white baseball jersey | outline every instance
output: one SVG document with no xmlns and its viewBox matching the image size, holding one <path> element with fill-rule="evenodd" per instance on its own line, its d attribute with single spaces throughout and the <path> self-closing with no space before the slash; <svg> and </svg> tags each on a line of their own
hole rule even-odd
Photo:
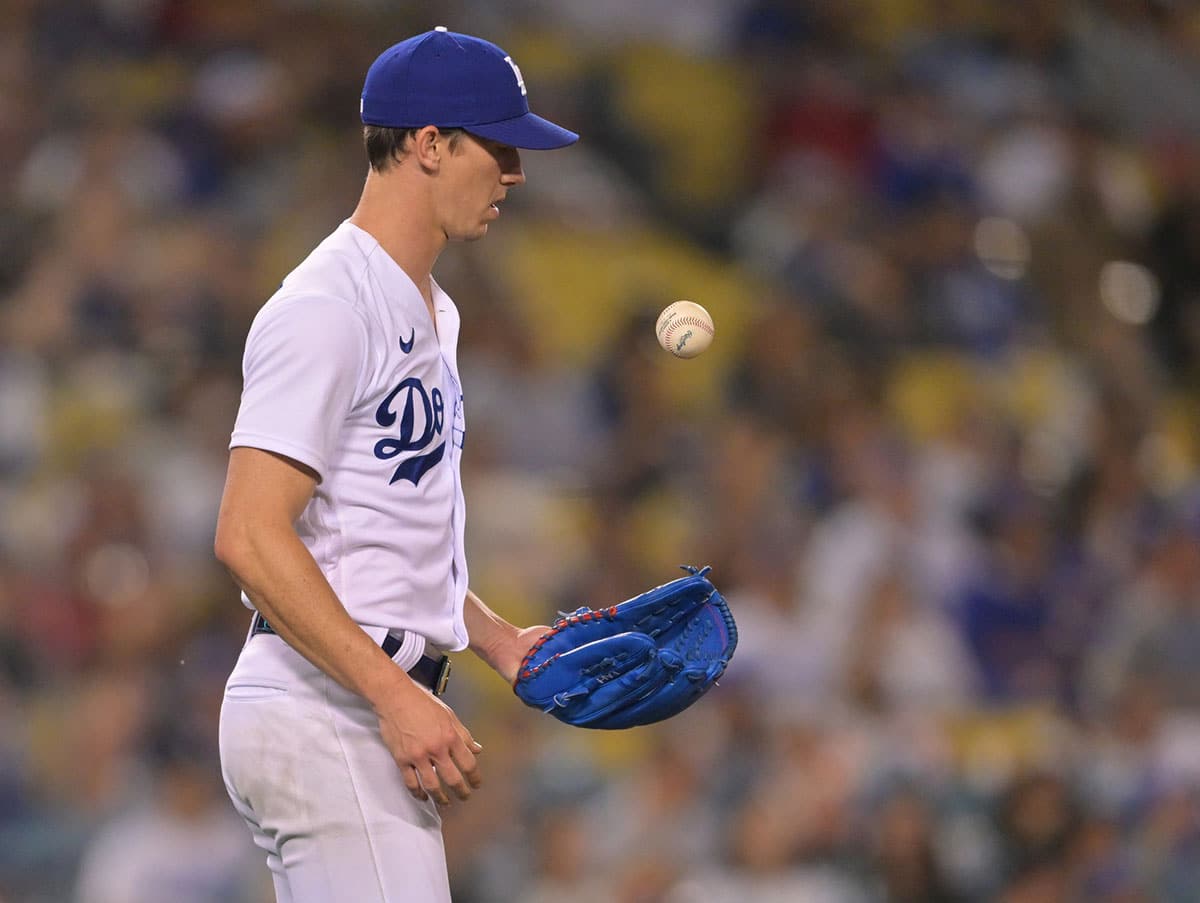
<svg viewBox="0 0 1200 903">
<path fill-rule="evenodd" d="M 469 580 L 464 551 L 465 506 L 459 469 L 466 425 L 455 351 L 461 322 L 453 301 L 434 283 L 435 329 L 419 289 L 371 235 L 346 221 L 301 262 L 256 316 L 245 345 L 243 393 L 231 443 L 279 453 L 312 468 L 321 479 L 296 529 L 350 615 L 379 642 L 388 630 L 409 632 L 396 661 L 407 669 L 421 656 L 425 638 L 444 650 L 462 650 L 468 639 L 461 611 Z"/>
</svg>

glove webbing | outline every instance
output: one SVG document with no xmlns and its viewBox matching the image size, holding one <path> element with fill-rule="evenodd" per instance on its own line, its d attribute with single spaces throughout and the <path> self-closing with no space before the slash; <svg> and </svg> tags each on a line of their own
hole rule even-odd
<svg viewBox="0 0 1200 903">
<path fill-rule="evenodd" d="M 666 624 L 652 630 L 641 630 L 648 636 L 655 639 L 676 622 L 692 617 L 693 610 L 688 608 L 682 608 L 678 606 L 664 606 L 649 612 L 634 623 L 639 628 L 643 628 L 646 623 L 653 620 L 660 621 L 664 620 L 663 616 L 670 608 L 674 608 L 674 612 L 665 618 Z M 710 595 L 701 604 L 707 604 Z"/>
<path fill-rule="evenodd" d="M 694 657 L 698 656 L 699 650 L 714 626 L 712 621 L 707 619 L 693 621 L 679 638 L 680 646 L 689 646 L 684 650 L 686 654 Z"/>
</svg>

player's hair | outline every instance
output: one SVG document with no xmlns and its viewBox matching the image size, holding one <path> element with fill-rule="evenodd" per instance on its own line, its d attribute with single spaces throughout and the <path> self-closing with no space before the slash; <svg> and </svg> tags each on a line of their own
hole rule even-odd
<svg viewBox="0 0 1200 903">
<path fill-rule="evenodd" d="M 371 169 L 380 172 L 386 171 L 392 164 L 400 161 L 407 154 L 405 143 L 421 129 L 415 127 L 405 128 L 398 128 L 370 125 L 365 125 L 363 131 L 363 140 Z M 448 137 L 450 150 L 454 151 L 465 132 L 462 128 L 439 128 L 440 133 Z"/>
</svg>

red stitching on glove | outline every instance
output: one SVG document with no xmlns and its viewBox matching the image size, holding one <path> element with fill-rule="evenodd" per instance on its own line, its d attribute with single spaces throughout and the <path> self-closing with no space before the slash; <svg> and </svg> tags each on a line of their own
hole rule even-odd
<svg viewBox="0 0 1200 903">
<path fill-rule="evenodd" d="M 579 615 L 571 615 L 558 618 L 554 623 L 549 631 L 536 640 L 524 657 L 518 670 L 518 679 L 530 679 L 558 658 L 558 654 L 535 667 L 531 668 L 530 663 L 543 646 L 553 637 L 564 630 L 582 623 L 596 620 L 600 618 L 613 619 L 617 613 L 617 605 L 595 610 L 590 609 Z"/>
</svg>

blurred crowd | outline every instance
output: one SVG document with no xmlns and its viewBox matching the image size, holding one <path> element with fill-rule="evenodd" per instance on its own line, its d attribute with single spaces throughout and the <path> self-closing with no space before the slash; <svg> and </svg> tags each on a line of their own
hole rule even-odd
<svg viewBox="0 0 1200 903">
<path fill-rule="evenodd" d="M 584 135 L 575 149 L 524 156 L 528 179 L 484 242 L 447 249 L 437 275 L 463 311 L 462 364 L 469 430 L 465 460 L 473 589 L 514 622 L 537 623 L 582 604 L 608 604 L 675 577 L 677 564 L 711 564 L 740 624 L 740 648 L 719 688 L 671 723 L 615 734 L 574 731 L 529 710 L 471 656 L 458 656 L 449 700 L 483 745 L 484 789 L 444 817 L 455 900 L 464 903 L 884 903 L 1200 900 L 1200 13 L 1172 0 L 527 0 L 397 4 L 380 0 L 8 0 L 0 5 L 0 811 L 0 901 L 7 903 L 263 903 L 271 898 L 265 865 L 221 788 L 214 741 L 223 682 L 245 636 L 249 615 L 210 552 L 249 321 L 288 270 L 351 211 L 366 171 L 356 110 L 363 72 L 386 45 L 436 24 L 494 39 L 520 62 L 536 109 Z M 653 342 L 657 311 L 682 296 L 705 304 L 718 323 L 714 348 L 695 361 L 673 360 Z"/>
</svg>

